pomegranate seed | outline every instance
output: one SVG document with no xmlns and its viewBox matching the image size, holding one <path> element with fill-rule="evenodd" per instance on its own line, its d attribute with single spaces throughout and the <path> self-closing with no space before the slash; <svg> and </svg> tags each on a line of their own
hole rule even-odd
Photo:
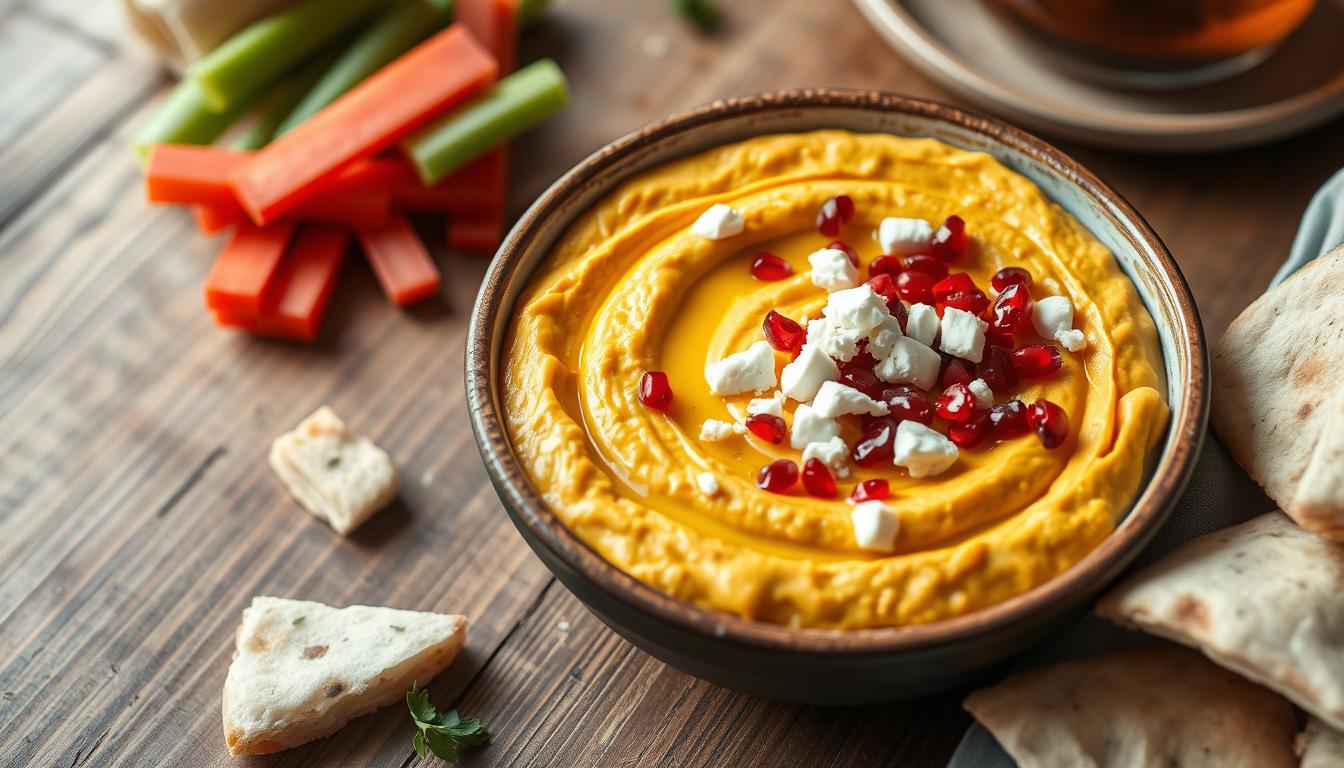
<svg viewBox="0 0 1344 768">
<path fill-rule="evenodd" d="M 667 411 L 673 401 L 673 393 L 666 373 L 659 371 L 649 371 L 642 376 L 638 388 L 638 396 L 641 403 L 647 407 L 660 411 Z"/>
<path fill-rule="evenodd" d="M 942 279 L 948 275 L 949 269 L 947 264 L 928 254 L 913 254 L 903 257 L 902 264 L 904 270 L 909 270 L 923 272 L 930 275 L 936 279 Z"/>
<path fill-rule="evenodd" d="M 1017 384 L 1019 377 L 1012 363 L 1009 352 L 1003 347 L 986 345 L 983 357 L 977 369 L 980 378 L 995 392 L 1005 392 L 1010 390 Z"/>
<path fill-rule="evenodd" d="M 780 444 L 783 440 L 787 433 L 787 423 L 780 417 L 772 414 L 761 413 L 750 416 L 745 422 L 745 426 L 754 434 L 761 439 L 773 444 Z"/>
<path fill-rule="evenodd" d="M 894 303 L 899 304 L 900 298 L 896 288 L 895 280 L 890 274 L 884 273 L 879 273 L 868 280 L 868 285 L 877 293 L 882 296 L 889 307 Z"/>
<path fill-rule="evenodd" d="M 889 312 L 896 318 L 903 333 L 905 332 L 908 320 L 908 311 L 903 303 L 897 297 L 897 300 L 887 302 Z"/>
<path fill-rule="evenodd" d="M 974 364 L 959 358 L 951 358 L 946 361 L 940 376 L 940 385 L 944 388 L 957 384 L 967 385 L 977 377 Z"/>
<path fill-rule="evenodd" d="M 884 500 L 890 497 L 889 483 L 886 479 L 876 478 L 863 481 L 857 484 L 849 497 L 851 501 L 857 504 L 865 501 Z"/>
<path fill-rule="evenodd" d="M 799 351 L 806 340 L 806 331 L 800 324 L 772 309 L 767 314 L 763 322 L 763 330 L 765 338 L 774 349 L 784 352 L 794 352 Z"/>
<path fill-rule="evenodd" d="M 1032 301 L 1025 284 L 1015 283 L 1007 286 L 1000 292 L 994 303 L 993 315 L 990 324 L 995 331 L 1008 335 L 1022 332 L 1031 326 L 1032 308 Z"/>
<path fill-rule="evenodd" d="M 934 409 L 925 393 L 914 387 L 905 384 L 884 390 L 882 400 L 888 404 L 890 411 L 889 417 L 899 422 L 908 420 L 928 425 L 932 423 L 935 415 Z"/>
<path fill-rule="evenodd" d="M 990 346 L 1002 348 L 1010 351 L 1013 347 L 1014 342 L 1012 337 L 998 332 L 992 329 L 986 329 L 986 344 Z"/>
<path fill-rule="evenodd" d="M 839 382 L 851 387 L 874 399 L 880 398 L 882 394 L 882 384 L 873 371 L 863 368 L 850 368 L 841 372 Z"/>
<path fill-rule="evenodd" d="M 935 281 L 933 277 L 923 272 L 907 271 L 896 276 L 896 289 L 901 298 L 911 303 L 917 303 L 934 304 L 932 291 Z"/>
<path fill-rule="evenodd" d="M 936 413 L 950 423 L 966 423 L 975 415 L 975 398 L 967 386 L 963 384 L 951 384 L 936 400 Z"/>
<path fill-rule="evenodd" d="M 998 440 L 1005 440 L 1015 438 L 1028 433 L 1030 429 L 1027 418 L 1026 406 L 1018 399 L 994 405 L 988 413 L 993 435 Z"/>
<path fill-rule="evenodd" d="M 869 274 L 873 277 L 883 274 L 894 276 L 904 271 L 901 258 L 893 255 L 884 255 L 878 257 L 871 262 L 869 266 Z"/>
<path fill-rule="evenodd" d="M 932 240 L 930 250 L 934 256 L 947 262 L 954 262 L 964 254 L 967 243 L 967 237 L 965 233 L 965 223 L 959 216 L 953 215 L 947 218 L 940 228 L 936 231 Z"/>
<path fill-rule="evenodd" d="M 978 289 L 970 291 L 951 294 L 939 301 L 937 308 L 941 314 L 942 310 L 947 307 L 954 307 L 980 317 L 990 306 L 990 302 L 986 295 Z"/>
<path fill-rule="evenodd" d="M 1059 349 L 1051 345 L 1035 344 L 1026 344 L 1010 353 L 1012 366 L 1021 377 L 1030 378 L 1035 378 L 1048 375 L 1056 371 L 1061 367 L 1062 359 Z"/>
<path fill-rule="evenodd" d="M 936 282 L 932 288 L 932 293 L 936 301 L 943 302 L 952 295 L 972 292 L 978 290 L 971 277 L 966 273 L 954 273 Z"/>
<path fill-rule="evenodd" d="M 885 417 L 874 420 L 864 432 L 861 438 L 855 445 L 852 452 L 852 458 L 858 466 L 869 467 L 890 463 L 893 457 L 894 440 L 897 424 L 895 420 Z"/>
<path fill-rule="evenodd" d="M 784 279 L 793 274 L 793 268 L 788 262 L 773 253 L 762 251 L 755 256 L 750 267 L 750 271 L 753 277 L 762 281 L 776 281 Z"/>
<path fill-rule="evenodd" d="M 779 459 L 768 464 L 762 468 L 758 474 L 757 481 L 758 487 L 774 493 L 784 493 L 794 486 L 798 482 L 799 471 L 796 463 L 787 459 Z"/>
<path fill-rule="evenodd" d="M 840 240 L 836 240 L 825 246 L 830 249 L 840 250 L 846 254 L 849 260 L 854 267 L 858 268 L 860 264 L 859 258 L 857 252 L 845 242 Z"/>
<path fill-rule="evenodd" d="M 860 342 L 860 351 L 848 361 L 836 361 L 838 367 L 843 371 L 860 370 L 872 372 L 877 364 L 876 358 L 863 347 L 866 345 L 866 340 Z"/>
<path fill-rule="evenodd" d="M 996 292 L 1002 292 L 1010 285 L 1020 285 L 1028 290 L 1032 284 L 1032 277 L 1026 269 L 1018 267 L 1005 267 L 997 272 L 991 279 L 991 285 Z"/>
<path fill-rule="evenodd" d="M 993 431 L 987 411 L 973 411 L 970 418 L 966 422 L 949 424 L 948 437 L 954 444 L 963 449 L 971 449 L 980 444 Z"/>
<path fill-rule="evenodd" d="M 839 195 L 827 199 L 822 205 L 818 212 L 816 219 L 816 227 L 821 234 L 832 237 L 836 236 L 852 218 L 855 212 L 855 207 L 851 198 L 847 195 Z"/>
<path fill-rule="evenodd" d="M 828 467 L 819 459 L 811 458 L 806 461 L 802 473 L 803 486 L 809 495 L 819 498 L 833 498 L 836 493 L 836 483 Z"/>
<path fill-rule="evenodd" d="M 1026 417 L 1029 424 L 1036 433 L 1043 446 L 1048 449 L 1052 449 L 1062 444 L 1068 436 L 1068 420 L 1067 416 L 1061 407 L 1045 399 L 1039 399 L 1026 408 Z"/>
</svg>

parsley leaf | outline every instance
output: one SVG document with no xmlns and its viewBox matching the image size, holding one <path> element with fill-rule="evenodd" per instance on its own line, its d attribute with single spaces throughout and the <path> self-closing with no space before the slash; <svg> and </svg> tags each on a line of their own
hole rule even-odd
<svg viewBox="0 0 1344 768">
<path fill-rule="evenodd" d="M 418 731 L 413 740 L 413 746 L 417 754 L 423 758 L 427 749 L 445 761 L 454 762 L 458 759 L 458 748 L 466 746 L 474 746 L 488 743 L 491 737 L 478 718 L 472 717 L 462 718 L 455 709 L 439 713 L 429 700 L 428 690 L 418 690 L 414 682 L 406 697 L 407 705 Z"/>
<path fill-rule="evenodd" d="M 405 626 L 399 625 L 389 625 L 390 628 L 397 632 L 405 632 L 406 630 Z"/>
<path fill-rule="evenodd" d="M 304 621 L 305 617 L 303 616 L 299 616 L 292 620 L 292 626 L 296 626 L 300 624 Z"/>
<path fill-rule="evenodd" d="M 332 469 L 336 468 L 340 464 L 341 460 L 341 456 L 333 456 L 328 458 L 326 464 L 327 468 Z"/>
</svg>

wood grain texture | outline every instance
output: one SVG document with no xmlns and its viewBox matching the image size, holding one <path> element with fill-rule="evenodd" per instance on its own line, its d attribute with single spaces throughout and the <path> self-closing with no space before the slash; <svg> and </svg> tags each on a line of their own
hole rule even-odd
<svg viewBox="0 0 1344 768">
<path fill-rule="evenodd" d="M 252 339 L 213 328 L 201 305 L 200 283 L 220 243 L 197 235 L 183 211 L 146 206 L 126 140 L 163 84 L 156 69 L 129 51 L 112 0 L 0 0 L 0 63 L 11 76 L 0 98 L 0 383 L 0 765 L 415 765 L 406 715 L 397 706 L 359 720 L 332 738 L 268 758 L 230 759 L 220 732 L 218 699 L 240 610 L 255 593 L 466 613 L 473 618 L 467 652 L 431 689 L 434 701 L 482 715 L 498 735 L 495 744 L 472 755 L 469 765 L 936 765 L 944 761 L 967 723 L 956 693 L 881 708 L 821 709 L 767 702 L 716 688 L 655 662 L 603 627 L 545 572 L 512 529 L 490 490 L 467 428 L 461 384 L 464 322 L 484 266 L 480 258 L 444 253 L 439 235 L 427 231 L 447 280 L 441 300 L 406 314 L 387 305 L 364 266 L 351 258 L 318 343 L 308 347 Z M 723 31 L 707 37 L 668 17 L 662 4 L 561 0 L 522 45 L 525 58 L 555 57 L 575 83 L 572 107 L 517 142 L 510 205 L 513 214 L 583 155 L 650 119 L 723 95 L 794 86 L 838 85 L 881 88 L 943 98 L 892 54 L 846 2 L 741 0 Z M 1344 145 L 1329 127 L 1261 150 L 1185 159 L 1152 159 L 1067 147 L 1143 210 L 1182 263 L 1213 335 L 1262 289 L 1285 252 L 1307 197 L 1344 159 Z M 404 479 L 400 501 L 347 541 L 292 505 L 264 465 L 268 441 L 325 401 L 393 454 Z"/>
</svg>

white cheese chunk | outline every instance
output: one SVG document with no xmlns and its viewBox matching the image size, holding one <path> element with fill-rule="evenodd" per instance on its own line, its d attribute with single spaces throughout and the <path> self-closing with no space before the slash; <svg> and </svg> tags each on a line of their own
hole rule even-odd
<svg viewBox="0 0 1344 768">
<path fill-rule="evenodd" d="M 946 307 L 942 317 L 940 347 L 946 353 L 978 364 L 982 360 L 987 323 L 969 312 L 952 307 Z"/>
<path fill-rule="evenodd" d="M 842 415 L 861 414 L 880 416 L 888 413 L 889 409 L 886 404 L 875 400 L 857 389 L 847 386 L 836 381 L 827 381 L 821 386 L 812 403 L 812 409 L 818 414 L 827 418 L 834 418 Z"/>
<path fill-rule="evenodd" d="M 781 389 L 786 396 L 800 402 L 810 402 L 824 382 L 839 379 L 839 369 L 830 356 L 811 344 L 804 344 L 798 357 L 785 366 L 781 373 L 780 380 Z"/>
<path fill-rule="evenodd" d="M 823 315 L 835 326 L 854 330 L 861 336 L 867 336 L 890 316 L 885 300 L 866 283 L 854 288 L 841 290 L 830 293 Z"/>
<path fill-rule="evenodd" d="M 822 317 L 809 321 L 807 325 L 807 343 L 817 348 L 830 357 L 843 362 L 851 360 L 858 353 L 858 344 L 863 335 L 855 330 L 838 326 L 828 318 Z"/>
<path fill-rule="evenodd" d="M 949 468 L 956 462 L 959 452 L 955 444 L 942 434 L 920 423 L 907 420 L 900 423 L 897 428 L 893 449 L 893 464 L 906 468 L 912 478 L 921 478 L 940 474 Z"/>
<path fill-rule="evenodd" d="M 849 453 L 849 447 L 841 437 L 835 436 L 824 442 L 815 442 L 807 444 L 804 448 L 802 454 L 802 463 L 804 464 L 811 459 L 816 458 L 826 465 L 835 477 L 840 478 L 848 477 L 850 472 L 848 463 Z"/>
<path fill-rule="evenodd" d="M 709 442 L 719 442 L 737 435 L 745 434 L 746 430 L 744 425 L 728 421 L 713 419 L 707 419 L 702 424 L 699 436 L 701 440 Z"/>
<path fill-rule="evenodd" d="M 892 217 L 882 219 L 872 237 L 880 246 L 884 254 L 893 255 L 904 255 L 927 250 L 934 234 L 933 229 L 928 222 L 920 219 Z"/>
<path fill-rule="evenodd" d="M 816 413 L 810 405 L 802 404 L 796 409 L 790 431 L 790 444 L 793 449 L 803 450 L 808 444 L 826 442 L 840 434 L 840 425 L 836 419 L 823 417 Z"/>
<path fill-rule="evenodd" d="M 968 388 L 974 396 L 976 407 L 982 410 L 986 410 L 990 408 L 994 405 L 994 395 L 992 390 L 983 379 L 977 378 L 972 381 L 968 384 Z"/>
<path fill-rule="evenodd" d="M 914 303 L 908 309 L 908 317 L 905 331 L 905 335 L 928 347 L 932 347 L 939 330 L 940 320 L 934 307 L 926 304 Z"/>
<path fill-rule="evenodd" d="M 823 248 L 809 255 L 808 260 L 811 267 L 810 279 L 813 283 L 829 292 L 851 288 L 859 284 L 859 273 L 845 252 L 837 249 Z"/>
<path fill-rule="evenodd" d="M 903 337 L 896 340 L 889 356 L 877 364 L 874 371 L 878 377 L 886 382 L 899 384 L 908 383 L 924 390 L 932 389 L 937 382 L 941 366 L 941 357 L 936 351 L 909 337 Z"/>
<path fill-rule="evenodd" d="M 714 204 L 700 215 L 691 226 L 692 232 L 702 237 L 712 240 L 718 240 L 737 235 L 744 231 L 745 223 L 743 216 L 736 210 L 724 204 Z"/>
<path fill-rule="evenodd" d="M 1042 337 L 1054 340 L 1070 352 L 1078 352 L 1086 347 L 1086 341 L 1082 331 L 1072 329 L 1074 314 L 1074 308 L 1069 298 L 1063 295 L 1043 298 L 1034 303 L 1032 320 L 1035 328 Z"/>
<path fill-rule="evenodd" d="M 696 484 L 700 491 L 705 495 L 711 497 L 717 496 L 720 490 L 720 486 L 716 476 L 711 472 L 706 471 L 697 473 L 695 477 Z"/>
<path fill-rule="evenodd" d="M 738 394 L 750 391 L 759 393 L 774 387 L 776 382 L 774 349 L 765 341 L 758 341 L 747 350 L 732 354 L 722 360 L 706 366 L 705 377 L 712 392 L 721 396 Z"/>
<path fill-rule="evenodd" d="M 888 553 L 894 551 L 896 537 L 899 531 L 899 518 L 895 510 L 887 506 L 883 502 L 874 500 L 857 504 L 851 511 L 851 516 L 856 544 L 863 549 Z"/>
<path fill-rule="evenodd" d="M 866 350 L 877 360 L 884 360 L 889 356 L 898 340 L 904 336 L 897 318 L 889 315 L 884 322 L 870 333 Z"/>
<path fill-rule="evenodd" d="M 273 440 L 268 459 L 269 463 L 290 494 L 303 508 L 342 535 L 351 532 L 394 499 L 398 490 L 396 471 L 388 454 L 369 440 L 349 433 L 343 420 L 328 406 L 323 406 L 303 421 L 292 431 Z"/>
<path fill-rule="evenodd" d="M 752 415 L 765 414 L 783 417 L 783 407 L 785 396 L 782 391 L 776 390 L 772 396 L 765 398 L 757 398 L 750 400 L 747 406 L 747 411 L 748 415 Z"/>
</svg>

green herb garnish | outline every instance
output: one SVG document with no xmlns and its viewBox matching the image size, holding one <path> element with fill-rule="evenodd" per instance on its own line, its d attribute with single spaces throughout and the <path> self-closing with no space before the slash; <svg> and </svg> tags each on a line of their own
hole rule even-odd
<svg viewBox="0 0 1344 768">
<path fill-rule="evenodd" d="M 413 741 L 413 747 L 420 757 L 425 757 L 426 747 L 438 757 L 449 762 L 457 761 L 459 747 L 479 745 L 489 743 L 491 736 L 477 717 L 461 718 L 455 709 L 439 713 L 429 701 L 428 690 L 417 690 L 417 686 L 414 682 L 406 697 L 407 705 L 418 731 Z"/>
<path fill-rule="evenodd" d="M 304 621 L 305 617 L 300 615 L 292 620 L 292 626 L 296 626 L 300 624 Z"/>
<path fill-rule="evenodd" d="M 693 22 L 702 28 L 710 28 L 718 24 L 722 18 L 722 11 L 714 0 L 670 0 L 673 10 L 679 15 Z"/>
<path fill-rule="evenodd" d="M 340 456 L 332 456 L 327 460 L 326 464 L 327 468 L 331 469 L 336 467 L 340 465 L 341 460 Z"/>
<path fill-rule="evenodd" d="M 405 627 L 400 625 L 389 625 L 391 629 L 392 629 L 398 632 L 405 632 Z"/>
</svg>

